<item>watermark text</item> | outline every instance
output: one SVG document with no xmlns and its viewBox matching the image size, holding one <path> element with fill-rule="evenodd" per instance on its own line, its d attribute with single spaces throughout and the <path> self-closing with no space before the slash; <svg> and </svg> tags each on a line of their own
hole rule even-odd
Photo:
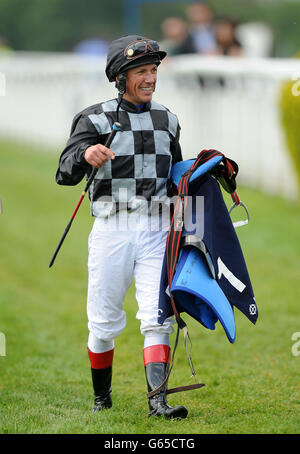
<svg viewBox="0 0 300 454">
<path fill-rule="evenodd" d="M 6 92 L 6 78 L 4 74 L 5 73 L 0 72 L 0 96 L 5 96 Z"/>
<path fill-rule="evenodd" d="M 118 196 L 116 201 L 113 196 L 103 196 L 93 203 L 93 214 L 97 217 L 105 219 L 104 230 L 117 231 L 134 231 L 138 230 L 163 231 L 169 231 L 172 215 L 175 211 L 173 226 L 175 231 L 181 231 L 184 229 L 187 234 L 195 235 L 201 239 L 204 235 L 204 196 L 199 196 L 195 197 L 191 196 L 187 196 L 181 197 L 177 196 L 160 198 L 158 196 L 152 197 L 150 201 L 141 196 L 134 197 L 128 200 L 126 188 L 120 188 Z"/>
<path fill-rule="evenodd" d="M 5 333 L 0 332 L 0 356 L 6 356 L 6 338 L 4 334 Z"/>
<path fill-rule="evenodd" d="M 291 89 L 293 97 L 294 96 L 300 96 L 300 73 L 295 73 L 294 75 L 293 73 L 292 80 L 296 82 L 292 85 L 292 89 Z"/>
<path fill-rule="evenodd" d="M 292 345 L 291 351 L 293 356 L 295 357 L 300 356 L 300 332 L 294 332 L 291 337 L 291 340 L 296 342 Z"/>
</svg>

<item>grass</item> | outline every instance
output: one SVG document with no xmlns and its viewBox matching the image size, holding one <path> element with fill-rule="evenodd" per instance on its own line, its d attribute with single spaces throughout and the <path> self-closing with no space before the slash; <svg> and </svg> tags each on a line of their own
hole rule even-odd
<svg viewBox="0 0 300 454">
<path fill-rule="evenodd" d="M 259 319 L 255 327 L 240 313 L 236 310 L 237 340 L 232 346 L 228 341 L 224 331 L 219 325 L 212 333 L 184 314 L 193 344 L 192 357 L 199 381 L 207 383 L 203 389 L 169 396 L 169 404 L 185 404 L 189 410 L 188 419 L 180 421 L 168 421 L 147 417 L 147 401 L 142 356 L 143 339 L 139 332 L 139 324 L 135 318 L 136 306 L 133 285 L 126 298 L 127 326 L 116 342 L 113 382 L 113 409 L 97 415 L 91 414 L 92 396 L 90 368 L 86 350 L 87 334 L 86 304 L 87 276 L 87 237 L 92 225 L 87 199 L 83 204 L 52 269 L 48 268 L 49 261 L 81 193 L 81 187 L 59 187 L 54 183 L 58 154 L 9 143 L 1 142 L 0 194 L 4 211 L 0 216 L 0 330 L 6 337 L 6 356 L 0 356 L 0 433 L 5 434 L 244 434 L 284 434 L 299 433 L 300 420 L 299 372 L 300 356 L 292 356 L 292 334 L 299 331 L 300 210 L 298 205 L 245 188 L 239 188 L 239 196 L 247 203 L 251 216 L 251 223 L 238 231 L 252 281 L 259 310 Z M 190 371 L 181 336 L 170 381 L 170 387 L 191 383 Z"/>
</svg>

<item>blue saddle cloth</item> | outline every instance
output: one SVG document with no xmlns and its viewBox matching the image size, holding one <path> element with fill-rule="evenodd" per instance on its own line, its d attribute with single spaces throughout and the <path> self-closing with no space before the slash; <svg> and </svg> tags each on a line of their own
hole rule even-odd
<svg viewBox="0 0 300 454">
<path fill-rule="evenodd" d="M 202 253 L 193 247 L 185 247 L 182 250 L 177 269 L 173 279 L 171 291 L 181 308 L 199 321 L 207 328 L 211 330 L 215 330 L 215 324 L 219 319 L 223 327 L 230 342 L 233 343 L 236 337 L 236 328 L 233 310 L 231 305 L 215 279 L 211 275 L 206 262 Z"/>
<path fill-rule="evenodd" d="M 178 311 L 187 313 L 198 321 L 205 327 L 211 330 L 215 329 L 215 324 L 220 321 L 230 342 L 234 342 L 236 338 L 236 329 L 233 308 L 239 309 L 255 325 L 258 316 L 258 312 L 250 279 L 240 244 L 223 198 L 218 182 L 208 172 L 221 160 L 217 156 L 199 167 L 190 178 L 189 193 L 192 196 L 186 211 L 193 214 L 184 218 L 183 238 L 191 234 L 196 235 L 205 247 L 206 255 L 198 248 L 188 245 L 182 247 L 173 279 L 171 291 Z M 158 321 L 161 325 L 167 317 L 173 314 L 172 307 L 170 302 L 165 255 L 161 278 L 158 317 Z M 181 176 L 193 164 L 194 160 L 189 160 L 176 163 L 172 169 L 172 180 L 178 186 Z M 195 197 L 203 197 L 203 210 L 196 211 Z M 195 226 L 202 223 L 201 236 Z"/>
</svg>

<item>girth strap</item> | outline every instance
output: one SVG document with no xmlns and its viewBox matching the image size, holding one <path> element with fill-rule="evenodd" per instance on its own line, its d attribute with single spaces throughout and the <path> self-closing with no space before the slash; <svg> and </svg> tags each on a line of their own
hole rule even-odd
<svg viewBox="0 0 300 454">
<path fill-rule="evenodd" d="M 154 395 L 158 394 L 166 388 L 169 378 L 171 372 L 174 364 L 174 361 L 176 349 L 178 344 L 179 334 L 180 329 L 178 323 L 176 337 L 174 347 L 173 349 L 171 362 L 167 375 L 161 385 L 153 390 L 147 393 L 147 398 L 153 397 Z M 197 384 L 183 386 L 169 389 L 166 390 L 166 394 L 169 394 L 183 391 L 197 389 L 202 387 L 206 385 L 205 384 L 195 383 Z M 195 372 L 193 375 L 196 376 Z"/>
<path fill-rule="evenodd" d="M 166 394 L 170 394 L 184 391 L 198 389 L 205 386 L 205 385 L 203 382 L 202 384 L 198 384 L 190 385 L 183 386 L 169 389 L 166 391 Z"/>
</svg>

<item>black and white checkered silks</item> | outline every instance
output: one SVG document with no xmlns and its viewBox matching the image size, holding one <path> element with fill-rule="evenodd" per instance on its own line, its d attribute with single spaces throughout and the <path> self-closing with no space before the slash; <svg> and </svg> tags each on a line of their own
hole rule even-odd
<svg viewBox="0 0 300 454">
<path fill-rule="evenodd" d="M 119 120 L 122 125 L 122 132 L 117 133 L 110 147 L 115 153 L 115 159 L 108 162 L 99 169 L 93 184 L 90 189 L 91 211 L 96 218 L 89 240 L 89 279 L 87 309 L 89 324 L 90 337 L 102 340 L 107 348 L 112 348 L 112 342 L 122 331 L 126 324 L 126 316 L 123 310 L 123 300 L 134 276 L 136 287 L 136 296 L 139 308 L 137 316 L 141 323 L 141 332 L 145 337 L 145 345 L 156 343 L 167 343 L 166 337 L 173 331 L 171 318 L 167 319 L 164 325 L 158 325 L 157 318 L 160 276 L 166 241 L 167 231 L 134 232 L 130 231 L 115 232 L 105 228 L 104 218 L 112 214 L 113 204 L 104 202 L 101 198 L 113 198 L 117 203 L 117 210 L 127 206 L 124 200 L 119 200 L 120 190 L 126 190 L 127 201 L 143 195 L 149 202 L 153 196 L 163 199 L 167 194 L 167 184 L 172 165 L 182 159 L 178 141 L 180 128 L 176 116 L 163 106 L 153 101 L 146 104 L 144 112 L 138 114 L 135 106 L 123 99 L 119 114 Z M 63 184 L 74 184 L 90 169 L 85 164 L 83 155 L 87 146 L 104 142 L 117 118 L 117 98 L 86 109 L 75 117 L 72 127 L 71 136 L 61 157 L 57 180 Z"/>
<path fill-rule="evenodd" d="M 100 168 L 90 189 L 90 196 L 92 204 L 92 215 L 99 217 L 109 214 L 107 209 L 113 205 L 102 201 L 110 198 L 117 203 L 131 201 L 140 196 L 150 201 L 153 196 L 163 199 L 167 194 L 167 182 L 169 178 L 172 165 L 182 157 L 177 155 L 179 128 L 177 117 L 162 105 L 152 101 L 147 110 L 141 113 L 133 112 L 133 106 L 123 101 L 119 114 L 119 120 L 122 126 L 122 132 L 116 135 L 111 147 L 116 156 L 114 160 L 110 160 L 104 167 Z M 101 104 L 101 112 L 88 114 L 88 117 L 101 137 L 111 132 L 112 124 L 116 119 L 117 100 L 115 99 Z"/>
<path fill-rule="evenodd" d="M 99 170 L 94 183 L 90 189 L 90 198 L 92 202 L 92 215 L 97 216 L 104 216 L 96 202 L 103 196 L 113 197 L 118 202 L 119 187 L 127 189 L 129 199 L 136 196 L 143 196 L 149 201 L 153 195 L 162 197 L 166 195 L 166 182 L 170 175 L 171 166 L 182 159 L 179 138 L 180 127 L 176 116 L 163 106 L 153 101 L 146 104 L 143 113 L 137 113 L 137 107 L 123 99 L 121 105 L 119 118 L 122 125 L 122 132 L 117 133 L 111 146 L 117 157 Z M 89 174 L 91 167 L 84 159 L 84 152 L 89 146 L 105 142 L 112 128 L 112 124 L 117 120 L 117 98 L 109 101 L 91 106 L 76 115 L 72 124 L 70 137 L 60 157 L 56 178 L 57 183 L 63 185 L 74 185 L 80 182 L 85 174 Z"/>
</svg>

